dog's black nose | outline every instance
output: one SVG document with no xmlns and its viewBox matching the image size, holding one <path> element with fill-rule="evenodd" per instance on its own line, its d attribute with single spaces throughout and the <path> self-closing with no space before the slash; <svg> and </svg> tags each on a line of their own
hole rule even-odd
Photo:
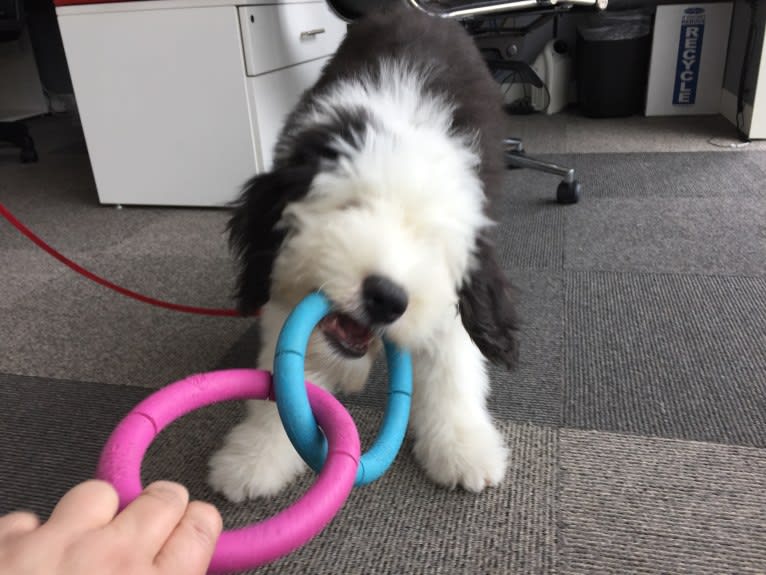
<svg viewBox="0 0 766 575">
<path fill-rule="evenodd" d="M 362 294 L 364 307 L 371 323 L 386 324 L 392 323 L 402 315 L 408 306 L 408 295 L 404 289 L 387 278 L 377 275 L 372 275 L 365 278 L 362 288 Z"/>
</svg>

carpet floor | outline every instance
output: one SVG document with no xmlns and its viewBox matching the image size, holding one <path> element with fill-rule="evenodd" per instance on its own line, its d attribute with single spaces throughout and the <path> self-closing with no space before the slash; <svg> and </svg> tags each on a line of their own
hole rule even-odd
<svg viewBox="0 0 766 575">
<path fill-rule="evenodd" d="M 511 373 L 493 368 L 491 409 L 508 441 L 511 461 L 503 486 L 478 495 L 440 489 L 430 483 L 413 460 L 409 439 L 388 474 L 372 485 L 356 490 L 328 528 L 304 548 L 258 571 L 262 573 L 597 574 L 764 574 L 766 565 L 766 152 L 747 150 L 721 152 L 553 154 L 551 160 L 575 167 L 584 190 L 580 204 L 562 207 L 553 202 L 556 180 L 525 170 L 508 171 L 497 234 L 503 266 L 520 290 L 523 327 L 520 366 Z M 102 444 L 121 417 L 152 390 L 197 371 L 253 366 L 259 341 L 257 320 L 190 316 L 150 307 L 115 294 L 69 272 L 0 220 L 0 513 L 26 507 L 46 517 L 59 497 L 74 484 L 92 476 Z M 0 201 L 42 237 L 87 268 L 143 293 L 195 305 L 231 307 L 233 269 L 223 236 L 227 215 L 223 210 L 100 207 L 84 146 L 58 139 L 59 146 L 43 147 L 39 164 L 19 165 L 7 155 L 0 158 Z M 150 448 L 142 473 L 145 481 L 162 478 L 185 482 L 193 496 L 218 504 L 228 528 L 267 517 L 292 502 L 311 481 L 307 476 L 275 499 L 232 505 L 210 491 L 205 482 L 207 460 L 242 414 L 242 403 L 232 402 L 202 409 L 170 425 Z M 363 394 L 344 399 L 368 444 L 380 421 L 385 392 L 385 367 L 378 364 Z"/>
</svg>

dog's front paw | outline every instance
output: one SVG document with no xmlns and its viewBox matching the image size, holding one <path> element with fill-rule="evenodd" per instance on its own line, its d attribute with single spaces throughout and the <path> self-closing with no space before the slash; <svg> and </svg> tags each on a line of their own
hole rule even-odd
<svg viewBox="0 0 766 575">
<path fill-rule="evenodd" d="M 249 498 L 272 496 L 278 493 L 307 468 L 302 460 L 291 444 L 283 430 L 265 430 L 246 421 L 233 429 L 226 439 L 225 444 L 210 460 L 208 482 L 213 489 L 223 494 L 232 502 L 240 502 Z"/>
<path fill-rule="evenodd" d="M 445 433 L 437 431 L 432 435 L 419 438 L 414 444 L 414 454 L 423 467 L 428 476 L 436 483 L 451 489 L 460 486 L 469 492 L 480 492 L 486 487 L 494 487 L 501 483 L 505 475 L 508 453 L 501 435 L 490 423 L 485 426 L 477 427 L 454 433 Z"/>
</svg>

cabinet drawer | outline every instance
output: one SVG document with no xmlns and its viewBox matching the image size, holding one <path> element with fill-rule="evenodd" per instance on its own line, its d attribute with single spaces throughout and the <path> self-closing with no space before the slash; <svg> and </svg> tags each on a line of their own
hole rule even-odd
<svg viewBox="0 0 766 575">
<path fill-rule="evenodd" d="M 247 75 L 253 76 L 333 54 L 346 32 L 346 24 L 331 12 L 324 1 L 316 3 L 284 4 L 261 6 L 245 6 L 239 8 L 241 28 Z"/>
<path fill-rule="evenodd" d="M 251 118 L 256 142 L 259 172 L 272 169 L 273 149 L 287 117 L 299 100 L 302 94 L 315 83 L 329 58 L 322 58 L 310 62 L 261 75 L 248 79 L 248 88 L 251 104 Z"/>
</svg>

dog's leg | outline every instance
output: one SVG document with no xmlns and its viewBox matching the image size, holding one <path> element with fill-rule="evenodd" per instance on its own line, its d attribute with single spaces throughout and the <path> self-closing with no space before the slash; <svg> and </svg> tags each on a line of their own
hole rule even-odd
<svg viewBox="0 0 766 575">
<path fill-rule="evenodd" d="M 223 494 L 234 503 L 250 498 L 275 495 L 305 470 L 306 466 L 291 444 L 282 426 L 275 404 L 267 401 L 248 401 L 246 418 L 231 430 L 225 440 L 224 446 L 214 454 L 209 463 L 209 483 L 213 489 Z"/>
<path fill-rule="evenodd" d="M 269 401 L 253 400 L 247 402 L 247 414 L 244 420 L 234 427 L 226 437 L 223 447 L 213 455 L 209 463 L 209 483 L 213 489 L 224 494 L 230 501 L 239 502 L 249 498 L 275 495 L 308 468 L 292 445 L 282 425 L 275 403 Z M 272 371 L 274 354 L 280 329 L 288 313 L 273 304 L 267 304 L 263 309 L 261 320 L 262 347 L 260 351 L 258 365 L 260 369 Z"/>
<path fill-rule="evenodd" d="M 455 317 L 446 330 L 438 345 L 430 349 L 414 352 L 414 386 L 411 425 L 415 437 L 414 454 L 432 480 L 441 485 L 451 488 L 459 485 L 469 491 L 478 492 L 489 486 L 496 486 L 503 480 L 507 463 L 507 449 L 486 407 L 486 399 L 489 389 L 484 357 L 470 339 L 459 318 Z"/>
<path fill-rule="evenodd" d="M 214 454 L 210 461 L 209 483 L 213 489 L 222 493 L 231 501 L 238 502 L 248 498 L 275 495 L 308 468 L 292 445 L 283 427 L 275 402 L 254 400 L 248 402 L 246 418 L 229 433 L 222 448 Z M 330 391 L 338 390 L 353 391 L 360 389 L 366 379 L 373 359 L 372 354 L 355 361 L 342 360 L 334 356 L 322 338 L 313 335 L 306 358 L 306 375 L 308 380 Z M 259 368 L 272 371 L 274 355 L 279 332 L 288 314 L 288 310 L 270 302 L 264 307 L 261 319 L 262 347 L 259 357 Z"/>
</svg>

